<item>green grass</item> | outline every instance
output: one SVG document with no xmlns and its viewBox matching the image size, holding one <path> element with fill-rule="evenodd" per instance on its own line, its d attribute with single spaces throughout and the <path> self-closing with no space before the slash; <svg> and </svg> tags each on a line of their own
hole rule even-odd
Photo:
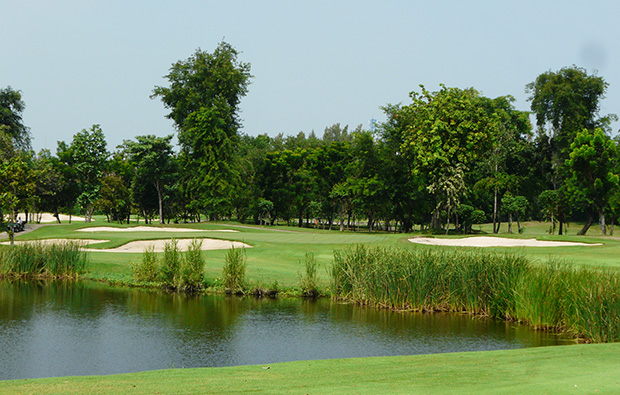
<svg viewBox="0 0 620 395">
<path fill-rule="evenodd" d="M 302 361 L 253 366 L 192 369 L 176 369 L 106 376 L 93 376 L 7 381 L 0 382 L 0 393 L 23 394 L 112 394 L 191 394 L 195 393 L 208 394 L 251 393 L 274 394 L 357 394 L 539 394 L 616 394 L 620 385 L 620 344 L 595 344 L 536 348 L 500 351 L 332 360 Z"/>
<path fill-rule="evenodd" d="M 204 237 L 240 241 L 254 246 L 247 250 L 247 280 L 251 283 L 266 285 L 274 281 L 285 287 L 296 287 L 299 281 L 299 272 L 303 269 L 299 262 L 304 260 L 306 253 L 313 253 L 319 265 L 317 276 L 319 286 L 325 288 L 329 283 L 328 269 L 331 265 L 334 250 L 355 244 L 386 247 L 395 246 L 410 249 L 449 250 L 470 248 L 427 246 L 413 244 L 406 240 L 415 234 L 399 234 L 326 231 L 283 226 L 264 227 L 231 223 L 208 223 L 168 225 L 166 226 L 208 230 L 227 229 L 237 230 L 237 233 L 211 232 L 200 235 Z M 602 242 L 604 246 L 586 247 L 578 246 L 570 247 L 490 248 L 489 251 L 506 252 L 519 251 L 530 257 L 543 261 L 551 258 L 565 260 L 573 264 L 601 267 L 620 268 L 620 239 L 600 236 L 600 228 L 592 226 L 588 236 L 574 236 L 581 226 L 571 223 L 568 236 L 547 235 L 548 223 L 526 222 L 524 234 L 501 234 L 497 237 L 528 238 L 535 237 L 542 240 L 575 241 L 594 243 Z M 31 240 L 45 238 L 65 238 L 110 240 L 109 242 L 93 245 L 92 248 L 113 248 L 135 240 L 182 238 L 195 238 L 197 233 L 141 232 L 129 232 L 121 233 L 107 232 L 95 233 L 77 232 L 79 228 L 90 226 L 110 226 L 127 227 L 127 225 L 107 224 L 103 218 L 88 225 L 82 222 L 57 225 L 46 225 L 32 232 L 19 235 L 16 240 Z M 117 281 L 129 283 L 134 282 L 132 264 L 142 260 L 142 254 L 91 252 L 89 270 L 83 277 L 98 280 Z M 226 251 L 205 251 L 201 254 L 205 260 L 205 277 L 209 282 L 221 277 Z M 474 228 L 490 231 L 490 224 Z M 450 235 L 446 237 L 463 237 Z M 502 230 L 506 229 L 505 223 Z"/>
</svg>

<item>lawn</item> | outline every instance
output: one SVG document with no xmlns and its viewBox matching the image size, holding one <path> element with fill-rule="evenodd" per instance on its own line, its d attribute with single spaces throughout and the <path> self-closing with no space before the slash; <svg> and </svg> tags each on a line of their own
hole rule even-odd
<svg viewBox="0 0 620 395">
<path fill-rule="evenodd" d="M 593 344 L 585 345 L 548 347 L 500 351 L 369 358 L 288 362 L 268 365 L 189 369 L 176 369 L 106 376 L 92 376 L 0 381 L 0 393 L 29 394 L 85 394 L 163 394 L 218 393 L 307 394 L 311 393 L 332 394 L 364 393 L 371 394 L 430 394 L 606 394 L 617 393 L 620 386 L 620 344 Z"/>
</svg>

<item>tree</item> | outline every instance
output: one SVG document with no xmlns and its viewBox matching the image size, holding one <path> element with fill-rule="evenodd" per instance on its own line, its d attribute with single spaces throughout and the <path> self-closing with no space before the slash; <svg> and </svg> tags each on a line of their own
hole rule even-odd
<svg viewBox="0 0 620 395">
<path fill-rule="evenodd" d="M 422 93 L 411 92 L 413 103 L 402 107 L 395 116 L 405 118 L 402 151 L 413 164 L 413 175 L 426 174 L 429 191 L 435 196 L 436 204 L 431 227 L 440 228 L 440 215 L 443 207 L 457 208 L 465 191 L 465 184 L 459 180 L 472 163 L 481 158 L 483 154 L 489 150 L 494 137 L 493 130 L 490 126 L 491 120 L 488 113 L 481 102 L 479 93 L 473 89 L 448 88 L 442 85 L 440 91 L 431 93 L 422 86 Z"/>
<path fill-rule="evenodd" d="M 588 75 L 585 69 L 575 66 L 563 68 L 556 72 L 548 71 L 538 76 L 535 81 L 526 86 L 526 92 L 530 93 L 531 108 L 536 118 L 539 132 L 551 134 L 555 140 L 556 152 L 562 159 L 568 156 L 568 149 L 575 136 L 584 129 L 592 130 L 598 127 L 608 131 L 610 122 L 618 117 L 613 114 L 599 117 L 600 102 L 604 97 L 608 84 L 603 78 L 595 75 Z"/>
<path fill-rule="evenodd" d="M 157 137 L 152 135 L 136 136 L 136 141 L 125 141 L 125 145 L 129 153 L 131 162 L 135 163 L 135 171 L 134 180 L 146 181 L 152 183 L 157 193 L 160 224 L 164 224 L 163 198 L 165 185 L 173 180 L 175 173 L 172 146 L 170 142 L 173 136 Z"/>
<path fill-rule="evenodd" d="M 94 211 L 94 202 L 98 199 L 101 185 L 101 179 L 106 166 L 108 157 L 107 144 L 102 130 L 99 125 L 94 125 L 88 130 L 84 129 L 74 135 L 70 149 L 75 169 L 77 176 L 80 194 L 77 199 L 78 203 L 84 208 L 86 222 L 90 222 Z"/>
<path fill-rule="evenodd" d="M 507 168 L 510 158 L 523 148 L 525 142 L 525 138 L 531 136 L 531 126 L 528 113 L 524 111 L 519 111 L 514 108 L 513 103 L 515 99 L 511 96 L 504 96 L 493 99 L 482 98 L 481 102 L 486 109 L 491 119 L 491 127 L 495 135 L 491 148 L 487 154 L 485 163 L 491 172 L 486 184 L 493 187 L 493 232 L 498 234 L 500 226 L 498 201 L 500 190 L 506 187 L 506 183 L 511 177 L 507 174 L 515 169 Z"/>
<path fill-rule="evenodd" d="M 4 89 L 0 89 L 0 126 L 4 126 L 1 131 L 9 136 L 14 147 L 20 150 L 29 150 L 31 147 L 30 143 L 31 137 L 29 128 L 23 125 L 22 114 L 25 108 L 25 104 L 22 99 L 20 91 L 15 91 L 10 86 Z"/>
<path fill-rule="evenodd" d="M 181 147 L 181 159 L 184 172 L 188 178 L 182 182 L 185 193 L 193 209 L 206 209 L 216 216 L 232 209 L 232 198 L 239 183 L 233 157 L 239 144 L 238 130 L 240 125 L 238 106 L 242 97 L 246 95 L 250 77 L 250 64 L 237 61 L 238 52 L 229 43 L 221 42 L 212 54 L 199 49 L 185 61 L 179 61 L 172 65 L 169 73 L 165 76 L 170 83 L 169 87 L 155 87 L 151 98 L 160 97 L 166 108 L 171 110 L 167 117 L 175 122 Z"/>
<path fill-rule="evenodd" d="M 521 233 L 520 219 L 525 213 L 527 209 L 528 205 L 527 199 L 523 196 L 515 196 L 510 193 L 506 193 L 502 198 L 502 204 L 503 210 L 507 213 L 509 217 L 508 228 L 508 233 L 512 233 L 512 228 L 513 216 L 515 217 L 517 222 L 519 233 Z"/>
<path fill-rule="evenodd" d="M 558 191 L 560 202 L 564 202 L 568 200 L 565 186 L 567 179 L 571 177 L 570 171 L 566 166 L 570 151 L 570 147 L 577 134 L 585 129 L 592 130 L 599 127 L 604 131 L 610 131 L 610 122 L 617 119 L 616 114 L 600 115 L 600 103 L 603 98 L 608 86 L 604 79 L 596 75 L 588 75 L 585 69 L 575 66 L 563 68 L 556 72 L 548 71 L 538 76 L 535 81 L 526 86 L 526 92 L 530 93 L 531 108 L 536 117 L 539 134 L 546 137 L 550 146 L 547 159 L 550 163 L 551 171 L 547 172 L 548 181 L 552 189 Z M 560 210 L 559 223 L 560 227 L 559 234 L 563 233 L 564 218 L 562 214 L 568 210 Z"/>
<path fill-rule="evenodd" d="M 598 214 L 602 234 L 606 235 L 605 213 L 610 197 L 618 192 L 620 177 L 615 171 L 617 166 L 618 156 L 616 144 L 598 127 L 593 132 L 586 129 L 576 135 L 570 147 L 570 154 L 566 163 L 571 172 L 571 177 L 568 182 L 569 190 L 582 196 L 588 206 L 593 207 Z M 585 234 L 593 221 L 591 216 L 579 234 Z"/>
</svg>

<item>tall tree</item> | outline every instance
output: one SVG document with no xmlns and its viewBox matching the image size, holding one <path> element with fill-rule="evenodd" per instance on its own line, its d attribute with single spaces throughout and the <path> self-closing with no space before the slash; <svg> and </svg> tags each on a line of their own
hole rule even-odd
<svg viewBox="0 0 620 395">
<path fill-rule="evenodd" d="M 549 153 L 552 172 L 547 173 L 550 187 L 558 192 L 560 201 L 567 201 L 565 184 L 571 175 L 566 163 L 570 153 L 570 147 L 577 134 L 585 129 L 592 130 L 599 127 L 604 131 L 609 131 L 611 121 L 617 119 L 616 114 L 600 115 L 600 103 L 603 98 L 608 87 L 608 83 L 601 77 L 596 75 L 588 75 L 585 69 L 575 66 L 562 68 L 558 71 L 548 71 L 538 76 L 535 81 L 526 86 L 526 92 L 530 93 L 531 108 L 536 118 L 539 134 L 544 136 L 549 140 L 550 148 Z M 560 228 L 558 233 L 562 234 L 564 217 L 558 217 Z"/>
<path fill-rule="evenodd" d="M 78 182 L 80 193 L 77 200 L 84 210 L 86 222 L 90 222 L 94 211 L 94 203 L 99 197 L 101 183 L 101 179 L 104 173 L 108 158 L 107 144 L 102 130 L 99 125 L 94 125 L 88 130 L 84 129 L 74 135 L 70 148 L 72 158 L 78 178 Z"/>
<path fill-rule="evenodd" d="M 596 75 L 588 75 L 585 69 L 575 66 L 563 68 L 556 72 L 548 71 L 538 76 L 535 81 L 526 86 L 526 92 L 530 93 L 531 109 L 535 116 L 540 133 L 548 134 L 554 138 L 556 153 L 563 161 L 568 155 L 567 151 L 575 136 L 584 129 L 592 130 L 598 127 L 604 130 L 609 130 L 610 121 L 618 118 L 613 114 L 599 116 L 600 104 L 608 87 L 608 83 L 601 77 Z"/>
<path fill-rule="evenodd" d="M 185 173 L 189 178 L 183 182 L 185 194 L 189 196 L 192 207 L 205 209 L 216 215 L 232 208 L 232 199 L 234 189 L 238 182 L 238 173 L 232 164 L 239 141 L 238 131 L 240 123 L 238 106 L 242 97 L 246 95 L 250 77 L 250 64 L 238 61 L 238 51 L 226 42 L 221 42 L 212 54 L 199 49 L 187 60 L 175 62 L 166 77 L 170 83 L 169 87 L 155 86 L 151 98 L 159 97 L 170 112 L 167 116 L 175 122 L 181 147 L 181 157 Z"/>
<path fill-rule="evenodd" d="M 396 116 L 403 117 L 406 121 L 401 150 L 413 164 L 413 175 L 425 174 L 428 178 L 429 191 L 435 196 L 436 204 L 431 225 L 436 228 L 440 227 L 440 214 L 445 209 L 458 209 L 461 197 L 465 194 L 465 184 L 461 182 L 463 172 L 467 170 L 471 164 L 489 150 L 494 137 L 489 114 L 481 104 L 479 93 L 473 89 L 448 88 L 442 85 L 440 91 L 431 93 L 422 86 L 422 93 L 411 92 L 413 103 L 400 109 Z"/>
<path fill-rule="evenodd" d="M 0 131 L 7 134 L 11 139 L 13 144 L 17 149 L 24 150 L 29 150 L 31 147 L 30 141 L 31 137 L 29 128 L 23 124 L 22 115 L 25 108 L 25 104 L 22 99 L 21 92 L 13 90 L 10 86 L 0 90 L 0 126 L 4 126 Z"/>
</svg>

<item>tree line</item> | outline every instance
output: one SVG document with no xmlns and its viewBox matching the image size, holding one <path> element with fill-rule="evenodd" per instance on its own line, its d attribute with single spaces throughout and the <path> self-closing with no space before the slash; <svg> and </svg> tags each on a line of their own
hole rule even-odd
<svg viewBox="0 0 620 395">
<path fill-rule="evenodd" d="M 139 135 L 110 151 L 99 124 L 75 133 L 71 142 L 59 141 L 55 155 L 46 149 L 34 154 L 30 146 L 31 133 L 20 118 L 25 106 L 20 93 L 10 87 L 0 90 L 0 209 L 14 221 L 16 212 L 80 213 L 89 222 L 95 212 L 105 214 L 109 221 L 127 222 L 133 213 L 151 222 L 218 220 L 230 219 L 263 224 L 284 223 L 344 230 L 363 225 L 364 229 L 408 232 L 417 228 L 470 233 L 476 223 L 493 222 L 493 232 L 498 233 L 502 223 L 507 223 L 509 233 L 525 219 L 550 220 L 550 232 L 564 234 L 568 221 L 583 221 L 582 235 L 597 221 L 605 235 L 620 216 L 620 162 L 619 139 L 611 137 L 611 122 L 617 120 L 616 114 L 600 115 L 600 103 L 609 87 L 603 78 L 576 66 L 544 72 L 526 87 L 532 112 L 516 110 L 512 95 L 488 98 L 473 88 L 462 89 L 441 85 L 435 92 L 421 86 L 410 94 L 410 103 L 382 106 L 387 119 L 370 130 L 336 124 L 326 127 L 321 137 L 312 132 L 289 136 L 248 135 L 240 132 L 239 103 L 249 90 L 251 65 L 238 60 L 238 51 L 224 41 L 211 53 L 199 50 L 187 59 L 174 63 L 167 74 L 168 86 L 155 86 L 151 98 L 161 100 L 175 126 L 175 133 L 167 136 Z"/>
</svg>

